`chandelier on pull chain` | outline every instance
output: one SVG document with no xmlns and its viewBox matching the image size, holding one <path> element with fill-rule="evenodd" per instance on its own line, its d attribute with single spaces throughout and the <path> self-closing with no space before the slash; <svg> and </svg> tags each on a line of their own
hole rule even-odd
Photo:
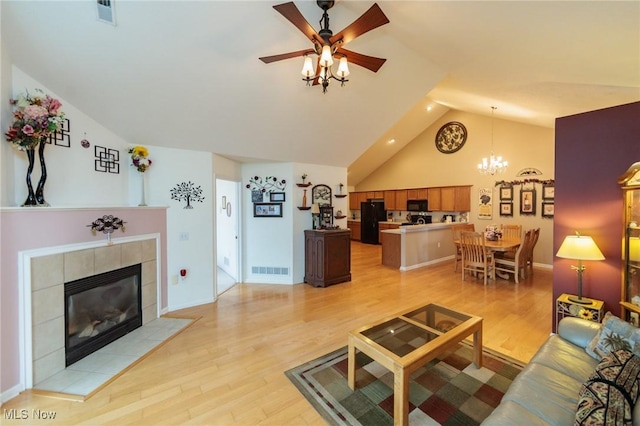
<svg viewBox="0 0 640 426">
<path fill-rule="evenodd" d="M 484 175 L 491 175 L 500 174 L 506 171 L 508 165 L 507 161 L 503 160 L 501 156 L 495 156 L 493 151 L 494 129 L 494 113 L 497 108 L 498 107 L 492 106 L 491 135 L 491 149 L 489 158 L 484 157 L 477 167 L 479 172 Z"/>
</svg>

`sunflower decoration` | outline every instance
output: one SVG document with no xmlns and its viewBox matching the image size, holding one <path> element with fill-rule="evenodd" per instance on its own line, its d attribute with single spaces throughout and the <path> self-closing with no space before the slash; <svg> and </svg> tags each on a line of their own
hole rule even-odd
<svg viewBox="0 0 640 426">
<path fill-rule="evenodd" d="M 151 166 L 152 162 L 148 157 L 149 153 L 146 147 L 142 146 L 134 146 L 129 148 L 128 152 L 131 156 L 132 162 L 132 166 L 136 168 L 138 172 L 143 173 Z"/>
<path fill-rule="evenodd" d="M 593 320 L 594 314 L 592 310 L 585 309 L 581 309 L 578 313 L 578 317 L 583 319 L 591 321 Z"/>
</svg>

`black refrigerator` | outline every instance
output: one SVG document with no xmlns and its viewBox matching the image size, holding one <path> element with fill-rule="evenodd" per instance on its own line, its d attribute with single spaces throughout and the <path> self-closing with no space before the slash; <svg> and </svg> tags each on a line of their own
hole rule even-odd
<svg viewBox="0 0 640 426">
<path fill-rule="evenodd" d="M 379 226 L 378 222 L 387 220 L 383 201 L 369 201 L 361 203 L 361 242 L 369 244 L 379 244 Z"/>
</svg>

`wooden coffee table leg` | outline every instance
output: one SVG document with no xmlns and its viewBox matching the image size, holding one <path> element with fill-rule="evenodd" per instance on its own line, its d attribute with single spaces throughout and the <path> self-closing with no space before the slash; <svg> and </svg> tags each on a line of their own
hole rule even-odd
<svg viewBox="0 0 640 426">
<path fill-rule="evenodd" d="M 352 336 L 349 336 L 348 351 L 348 385 L 350 389 L 355 390 L 355 372 L 356 368 L 355 361 L 355 348 L 353 344 L 353 340 Z"/>
<path fill-rule="evenodd" d="M 479 329 L 475 332 L 473 334 L 474 359 L 474 363 L 477 368 L 482 368 L 482 353 L 483 349 L 482 336 L 482 323 L 480 323 Z"/>
<path fill-rule="evenodd" d="M 404 371 L 403 367 L 395 365 L 394 370 L 394 425 L 400 425 L 404 426 L 408 425 L 409 397 L 409 382 L 410 374 Z"/>
</svg>

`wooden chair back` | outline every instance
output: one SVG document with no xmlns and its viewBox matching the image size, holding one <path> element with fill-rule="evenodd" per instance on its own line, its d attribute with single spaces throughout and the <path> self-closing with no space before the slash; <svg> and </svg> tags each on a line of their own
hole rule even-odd
<svg viewBox="0 0 640 426">
<path fill-rule="evenodd" d="M 533 255 L 535 247 L 538 241 L 540 232 L 540 228 L 531 229 L 532 233 L 531 239 L 528 245 L 528 250 L 526 256 L 526 260 L 525 269 L 529 271 L 533 275 Z"/>
<path fill-rule="evenodd" d="M 513 240 L 521 237 L 522 233 L 522 226 L 513 224 L 502 225 L 502 240 Z"/>
<path fill-rule="evenodd" d="M 480 273 L 484 274 L 484 283 L 486 286 L 488 277 L 495 279 L 494 257 L 492 253 L 486 249 L 484 236 L 482 233 L 462 231 L 461 234 L 460 243 L 462 251 L 462 279 L 465 279 L 466 272 L 471 272 L 475 274 Z"/>
<path fill-rule="evenodd" d="M 526 278 L 526 273 L 527 257 L 531 245 L 531 241 L 533 237 L 533 230 L 527 230 L 521 237 L 521 243 L 517 249 L 513 258 L 495 258 L 495 267 L 496 271 L 500 271 L 508 273 L 513 273 L 516 284 L 519 284 L 519 277 Z"/>
<path fill-rule="evenodd" d="M 460 245 L 455 241 L 459 241 L 461 236 L 461 232 L 474 232 L 475 230 L 474 224 L 464 223 L 466 224 L 457 224 L 451 226 L 453 240 L 456 247 L 456 252 L 454 260 L 454 272 L 457 272 L 458 262 L 462 260 L 462 253 Z"/>
</svg>

